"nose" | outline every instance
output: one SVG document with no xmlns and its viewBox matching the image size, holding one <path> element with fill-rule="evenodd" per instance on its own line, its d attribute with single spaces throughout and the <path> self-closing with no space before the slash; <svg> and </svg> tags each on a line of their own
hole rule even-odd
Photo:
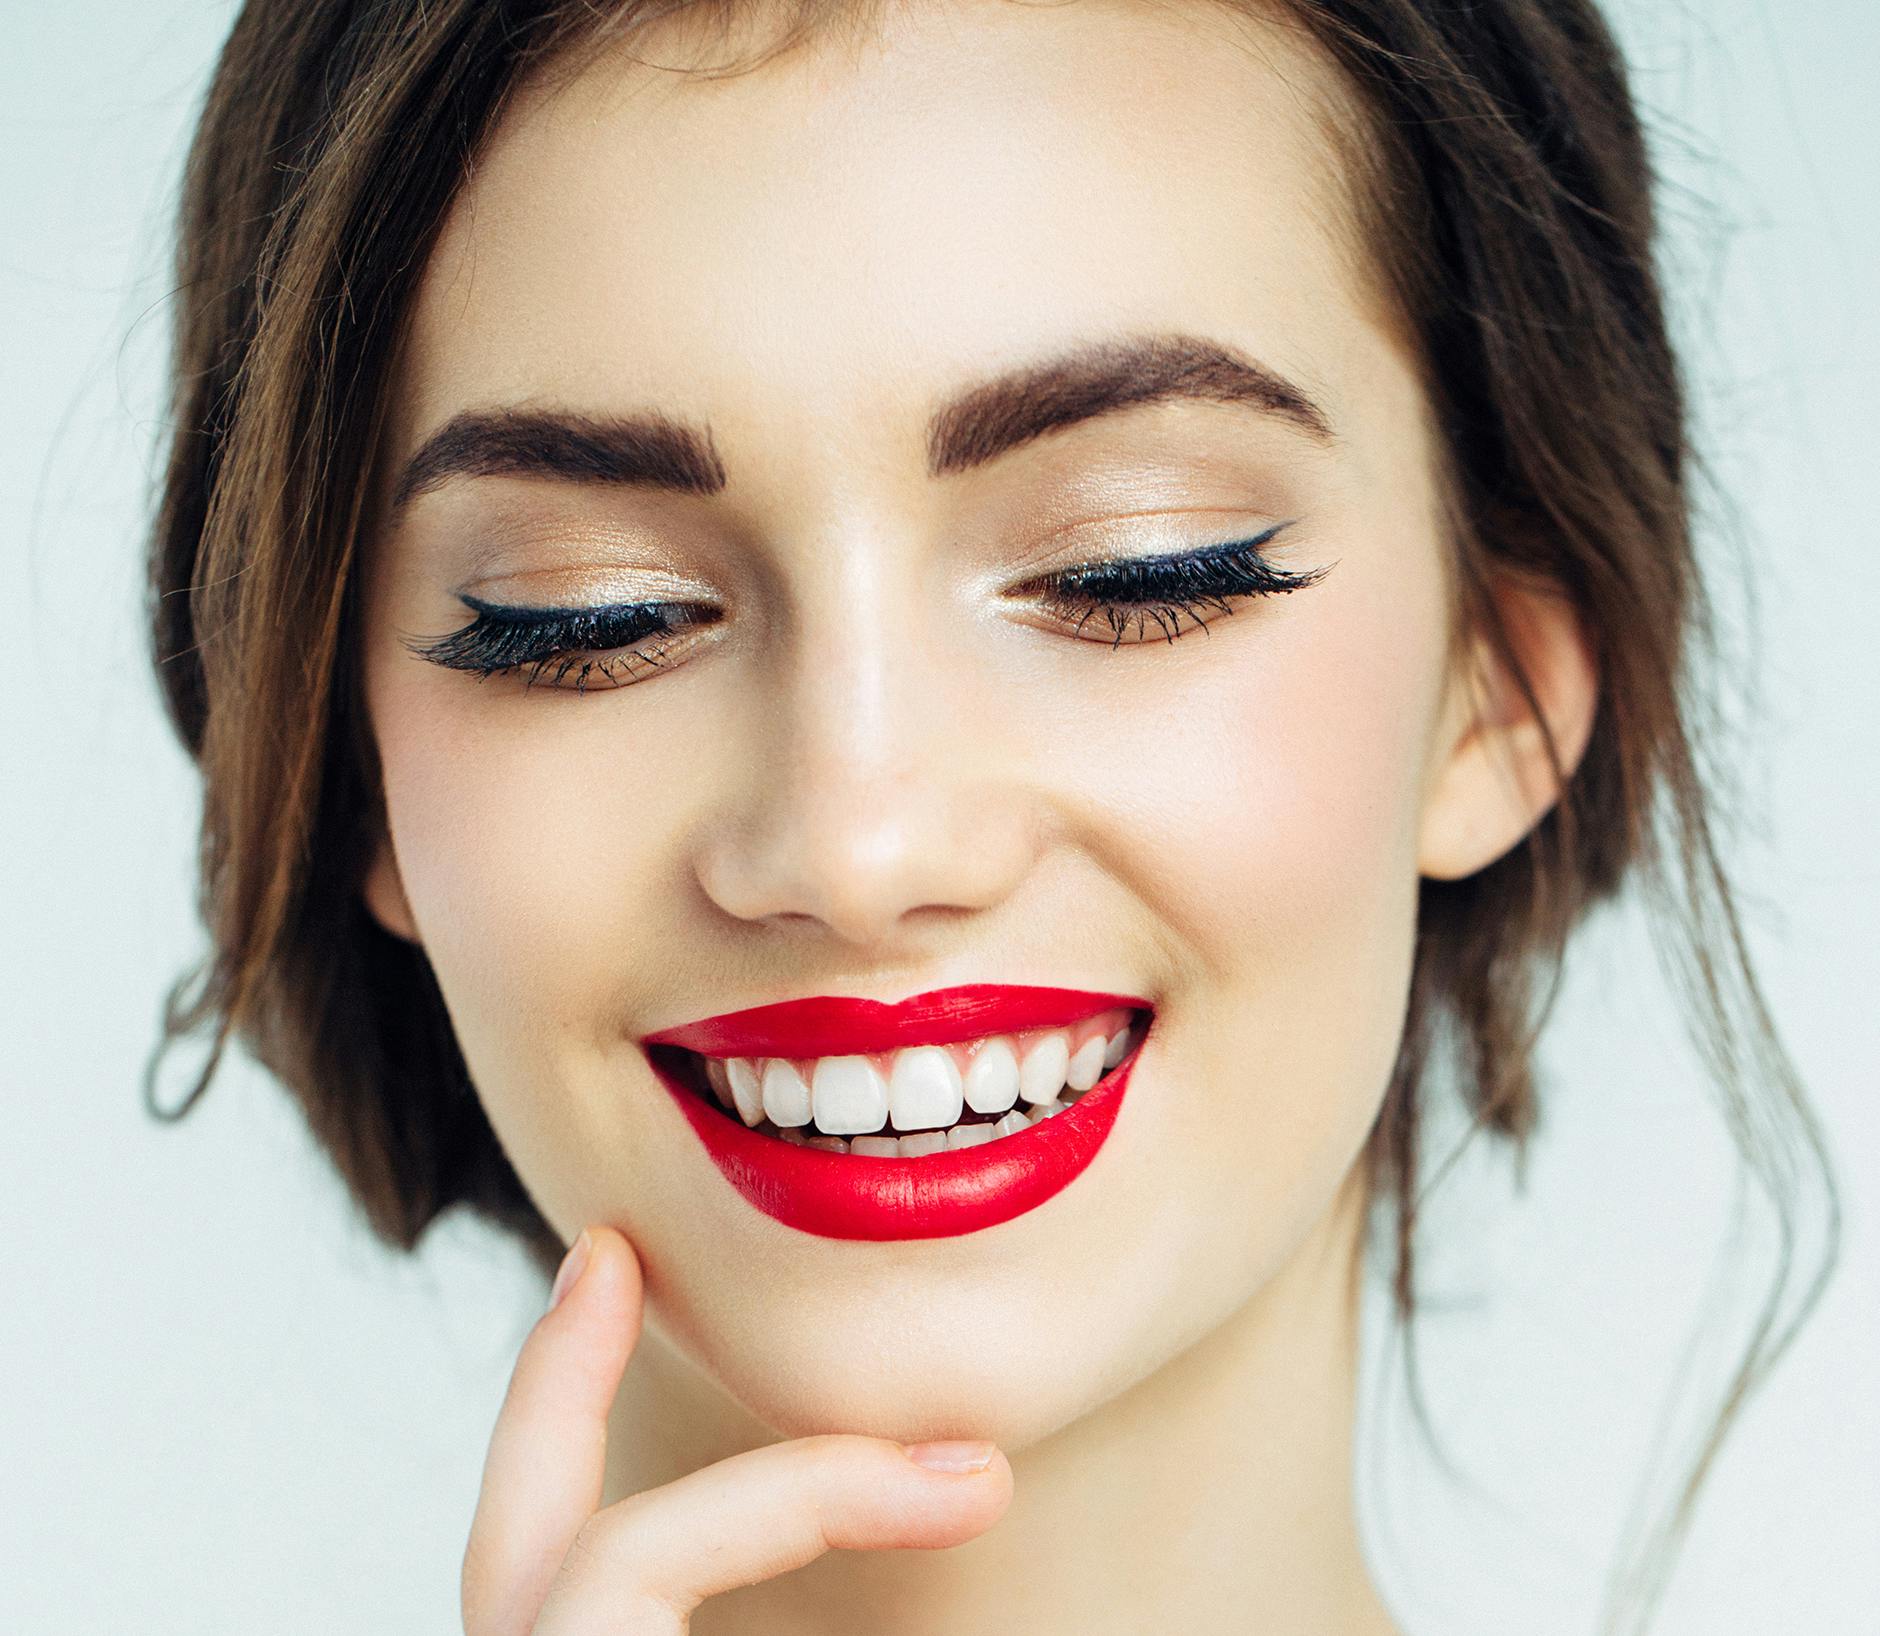
<svg viewBox="0 0 1880 1636">
<path fill-rule="evenodd" d="M 707 896 L 725 912 L 743 921 L 821 927 L 830 936 L 856 948 L 890 948 L 912 918 L 991 909 L 1012 894 L 1033 864 L 1049 832 L 1049 804 L 1025 774 L 1021 731 L 1000 726 L 991 686 L 958 658 L 923 644 L 909 624 L 854 614 L 806 636 L 749 692 L 742 727 L 746 749 L 733 789 L 694 850 L 694 871 Z"/>
</svg>

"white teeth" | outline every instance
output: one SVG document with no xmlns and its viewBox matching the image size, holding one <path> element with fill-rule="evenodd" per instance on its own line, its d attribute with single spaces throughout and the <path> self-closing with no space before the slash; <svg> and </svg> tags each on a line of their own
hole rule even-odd
<svg viewBox="0 0 1880 1636">
<path fill-rule="evenodd" d="M 814 1068 L 811 1091 L 815 1122 L 822 1131 L 834 1134 L 874 1133 L 882 1129 L 887 1117 L 887 1088 L 878 1070 L 863 1056 L 821 1057 Z"/>
<path fill-rule="evenodd" d="M 747 1126 L 755 1126 L 764 1115 L 760 1082 L 752 1062 L 744 1058 L 730 1058 L 727 1063 L 726 1069 L 732 1094 L 737 1111 Z"/>
<path fill-rule="evenodd" d="M 1066 1083 L 1070 1089 L 1081 1092 L 1094 1087 L 1103 1070 L 1103 1060 L 1108 1043 L 1103 1036 L 1097 1035 L 1086 1041 L 1069 1060 L 1066 1072 Z"/>
<path fill-rule="evenodd" d="M 1005 1037 L 986 1041 L 966 1067 L 965 1104 L 976 1113 L 1002 1113 L 1019 1099 L 1019 1058 Z"/>
<path fill-rule="evenodd" d="M 794 1067 L 786 1059 L 772 1058 L 765 1066 L 761 1080 L 761 1095 L 764 1114 L 779 1127 L 798 1127 L 808 1125 L 811 1119 L 811 1100 L 809 1088 Z"/>
<path fill-rule="evenodd" d="M 1103 1056 L 1104 1069 L 1114 1068 L 1120 1062 L 1127 1051 L 1130 1037 L 1130 1029 L 1126 1026 L 1117 1031 L 1109 1040 Z"/>
<path fill-rule="evenodd" d="M 1064 1086 L 1069 1059 L 1068 1041 L 1063 1031 L 1054 1031 L 1039 1038 L 1019 1066 L 1019 1095 L 1028 1103 L 1036 1105 L 1054 1101 Z"/>
<path fill-rule="evenodd" d="M 996 1124 L 972 1122 L 955 1125 L 945 1131 L 935 1130 L 912 1132 L 898 1137 L 882 1134 L 858 1134 L 845 1143 L 839 1138 L 818 1136 L 806 1138 L 800 1129 L 787 1129 L 776 1132 L 782 1139 L 802 1145 L 872 1157 L 917 1157 L 982 1145 L 1030 1128 L 1031 1120 L 1014 1111 Z"/>
<path fill-rule="evenodd" d="M 986 1041 L 972 1059 L 964 1075 L 963 1096 L 964 1104 L 977 1112 L 996 1113 L 1011 1108 L 1017 1099 L 1019 1084 L 1018 1065 L 1012 1042 L 1006 1037 L 995 1037 Z"/>
<path fill-rule="evenodd" d="M 703 1071 L 712 1096 L 744 1122 L 799 1145 L 878 1156 L 922 1154 L 974 1146 L 1019 1132 L 1066 1109 L 1122 1061 L 1136 1039 L 1126 1013 L 1113 1012 L 1100 1019 L 1125 1018 L 1112 1035 L 1093 1034 L 1072 1054 L 1068 1027 L 1031 1034 L 1022 1062 L 1013 1035 L 989 1036 L 976 1044 L 914 1046 L 876 1057 L 853 1054 L 804 1061 L 759 1057 L 706 1058 Z M 993 1121 L 961 1121 L 965 1109 L 1004 1117 Z"/>
<path fill-rule="evenodd" d="M 996 1122 L 961 1122 L 946 1130 L 928 1130 L 912 1132 L 896 1137 L 884 1133 L 856 1135 L 851 1139 L 825 1135 L 807 1136 L 802 1128 L 771 1128 L 768 1132 L 796 1145 L 877 1158 L 916 1157 L 980 1146 L 1021 1133 L 1046 1118 L 1068 1110 L 1066 1103 L 1054 1101 L 1031 1109 L 1029 1114 L 1014 1109 Z"/>
<path fill-rule="evenodd" d="M 951 1053 L 937 1046 L 925 1046 L 901 1050 L 894 1060 L 888 1090 L 888 1112 L 896 1128 L 901 1131 L 944 1130 L 958 1121 L 962 1111 L 962 1080 Z"/>
</svg>

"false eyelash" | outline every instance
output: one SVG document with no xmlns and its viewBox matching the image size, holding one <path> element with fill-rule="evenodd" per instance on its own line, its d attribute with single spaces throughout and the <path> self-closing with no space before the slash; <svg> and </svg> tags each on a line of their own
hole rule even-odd
<svg viewBox="0 0 1880 1636">
<path fill-rule="evenodd" d="M 681 603 L 643 602 L 587 608 L 543 608 L 490 603 L 466 594 L 459 598 L 478 615 L 470 624 L 433 642 L 405 644 L 415 655 L 445 667 L 474 673 L 480 678 L 525 668 L 531 686 L 551 667 L 557 685 L 586 653 L 605 653 L 621 649 L 634 650 L 628 655 L 658 665 L 657 648 L 649 653 L 635 645 L 714 620 L 716 611 Z M 582 662 L 575 688 L 583 692 L 588 674 L 596 668 L 611 679 L 614 673 L 606 658 Z"/>
<path fill-rule="evenodd" d="M 1139 636 L 1152 620 L 1173 643 L 1184 613 L 1206 630 L 1198 611 L 1209 607 L 1231 615 L 1230 599 L 1286 593 L 1315 584 L 1328 570 L 1323 567 L 1302 572 L 1282 569 L 1263 556 L 1260 549 L 1290 523 L 1281 523 L 1254 537 L 1190 552 L 1083 564 L 1055 572 L 1018 589 L 1038 593 L 1047 612 L 1073 623 L 1076 630 L 1102 614 L 1120 644 L 1131 619 Z M 717 620 L 717 610 L 688 603 L 644 602 L 587 608 L 544 608 L 492 603 L 464 594 L 461 599 L 478 616 L 467 626 L 433 641 L 405 643 L 414 655 L 442 666 L 476 674 L 480 679 L 515 670 L 526 670 L 531 686 L 548 670 L 557 685 L 578 665 L 575 690 L 584 691 L 588 675 L 596 670 L 613 681 L 616 651 L 656 667 L 663 649 L 645 650 L 640 644 Z"/>
<path fill-rule="evenodd" d="M 1197 610 L 1210 607 L 1231 615 L 1230 598 L 1281 594 L 1314 585 L 1328 570 L 1323 567 L 1301 572 L 1279 568 L 1260 552 L 1289 523 L 1281 523 L 1255 537 L 1189 552 L 1088 564 L 1053 573 L 1029 587 L 1044 590 L 1043 606 L 1056 617 L 1071 621 L 1078 632 L 1093 618 L 1102 615 L 1116 635 L 1111 647 L 1119 646 L 1131 619 L 1139 636 L 1151 620 L 1159 626 L 1168 641 L 1174 642 L 1184 612 L 1204 631 L 1208 625 Z"/>
</svg>

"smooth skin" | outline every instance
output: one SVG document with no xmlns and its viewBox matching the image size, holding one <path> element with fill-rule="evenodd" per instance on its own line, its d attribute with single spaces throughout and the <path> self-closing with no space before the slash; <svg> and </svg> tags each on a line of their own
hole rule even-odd
<svg viewBox="0 0 1880 1636">
<path fill-rule="evenodd" d="M 1519 843 L 1557 797 L 1539 725 L 1481 640 L 1451 629 L 1448 541 L 1420 372 L 1389 310 L 1338 162 L 1339 81 L 1292 28 L 1119 0 L 1041 6 L 969 0 L 897 10 L 870 44 L 823 44 L 728 80 L 679 77 L 615 51 L 512 104 L 446 223 L 420 287 L 388 422 L 364 590 L 363 675 L 389 820 L 365 893 L 381 924 L 425 948 L 492 1127 L 563 1242 L 591 1230 L 592 1266 L 531 1338 L 497 1429 L 464 1579 L 469 1634 L 674 1628 L 784 1636 L 1177 1630 L 1388 1636 L 1394 1625 L 1364 1562 L 1351 1489 L 1363 1185 L 1358 1162 L 1400 1043 L 1421 877 L 1466 877 Z M 1042 1207 L 977 1234 L 893 1244 L 820 1240 L 764 1217 L 727 1186 L 643 1059 L 640 1036 L 697 1017 L 804 994 L 904 995 L 986 980 L 1145 994 L 1158 1011 L 1112 1134 L 1087 1171 Z M 1296 381 L 1326 413 L 1330 440 L 1239 404 L 1163 401 L 1060 429 L 979 469 L 930 475 L 923 436 L 933 406 L 1001 371 L 1107 335 L 1212 336 Z M 383 488 L 459 413 L 520 407 L 612 416 L 653 410 L 710 428 L 726 489 L 683 497 L 564 477 L 454 476 L 391 515 Z M 468 622 L 461 593 L 538 606 L 672 597 L 717 609 L 718 622 L 587 693 L 452 672 L 409 651 Z M 1291 518 L 1270 556 L 1321 581 L 1115 648 L 1050 616 L 1021 588 L 1054 567 L 1221 544 Z M 1500 593 L 1565 764 L 1578 762 L 1596 706 L 1595 666 L 1565 602 L 1511 582 Z M 902 1443 L 989 1440 L 1003 1453 L 981 1476 L 920 1473 Z M 637 38 L 652 64 L 686 61 L 683 38 Z"/>
<path fill-rule="evenodd" d="M 556 1299 L 524 1344 L 493 1434 L 463 1567 L 463 1614 L 467 1636 L 666 1636 L 687 1630 L 691 1614 L 705 1598 L 802 1567 L 828 1550 L 940 1549 L 970 1539 L 996 1521 L 1012 1498 L 1011 1466 L 989 1443 L 902 1445 L 858 1435 L 809 1436 L 751 1450 L 602 1509 L 608 1414 L 642 1327 L 643 1289 L 639 1260 L 619 1232 L 598 1226 L 579 1237 L 557 1282 Z"/>
</svg>

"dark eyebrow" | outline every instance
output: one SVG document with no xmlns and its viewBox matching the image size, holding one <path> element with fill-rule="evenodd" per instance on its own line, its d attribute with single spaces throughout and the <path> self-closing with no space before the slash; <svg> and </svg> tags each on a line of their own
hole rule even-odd
<svg viewBox="0 0 1880 1636">
<path fill-rule="evenodd" d="M 926 440 L 930 476 L 941 477 L 979 467 L 1054 430 L 1151 402 L 1195 400 L 1242 404 L 1284 422 L 1322 445 L 1336 439 L 1325 413 L 1295 384 L 1229 346 L 1203 337 L 1176 333 L 1097 341 L 1002 373 L 956 394 L 932 413 Z M 708 430 L 656 412 L 602 417 L 554 410 L 503 409 L 460 413 L 429 438 L 407 464 L 394 493 L 393 510 L 454 476 L 534 476 L 645 487 L 703 497 L 725 489 L 728 477 Z"/>
<path fill-rule="evenodd" d="M 1335 440 L 1325 413 L 1294 383 L 1232 348 L 1210 339 L 1177 333 L 1097 341 L 1000 375 L 955 397 L 932 415 L 927 438 L 930 474 L 937 477 L 980 466 L 1055 429 L 1148 403 L 1181 399 L 1243 404 L 1288 423 L 1321 444 Z"/>
<path fill-rule="evenodd" d="M 394 514 L 414 497 L 458 476 L 542 476 L 582 482 L 634 485 L 696 495 L 713 495 L 725 489 L 727 478 L 707 431 L 658 413 L 601 417 L 558 411 L 506 409 L 462 412 L 448 420 L 407 462 L 391 501 Z"/>
</svg>

